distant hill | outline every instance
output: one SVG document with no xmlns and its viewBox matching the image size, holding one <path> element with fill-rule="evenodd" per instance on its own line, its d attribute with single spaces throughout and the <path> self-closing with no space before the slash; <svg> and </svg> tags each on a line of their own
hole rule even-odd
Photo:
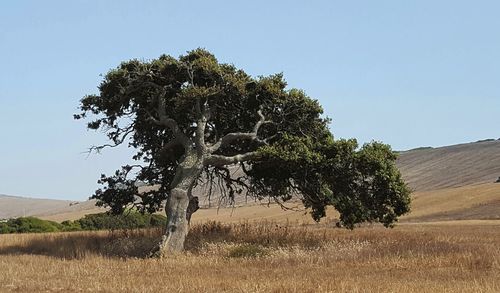
<svg viewBox="0 0 500 293">
<path fill-rule="evenodd" d="M 422 148 L 401 152 L 397 164 L 408 184 L 416 191 L 426 191 L 484 183 L 491 183 L 496 181 L 500 175 L 500 140 L 486 140 L 477 142 L 436 148 Z"/>
<path fill-rule="evenodd" d="M 65 200 L 43 199 L 23 197 L 4 195 L 0 195 L 0 219 L 24 216 L 34 216 L 41 217 L 64 213 L 76 213 L 82 211 L 96 210 L 95 203 L 94 201 L 88 201 L 82 202 Z"/>
</svg>

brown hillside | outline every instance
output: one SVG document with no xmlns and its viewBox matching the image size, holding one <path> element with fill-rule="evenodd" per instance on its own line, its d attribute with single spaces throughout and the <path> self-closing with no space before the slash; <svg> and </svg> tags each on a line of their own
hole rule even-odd
<svg viewBox="0 0 500 293">
<path fill-rule="evenodd" d="M 71 218 L 70 214 L 85 214 L 99 209 L 95 207 L 95 201 L 87 201 L 83 202 L 63 200 L 46 199 L 42 199 L 22 197 L 2 195 L 0 195 L 0 219 L 25 216 L 34 216 L 41 217 L 62 214 L 68 214 L 69 218 Z"/>
<path fill-rule="evenodd" d="M 419 191 L 427 191 L 445 188 L 464 186 L 474 184 L 494 182 L 500 175 L 500 140 L 470 143 L 437 148 L 423 149 L 419 149 L 401 152 L 398 161 L 398 165 L 405 179 L 414 190 Z"/>
<path fill-rule="evenodd" d="M 500 183 L 485 183 L 487 184 L 471 185 L 461 187 L 436 190 L 432 191 L 416 192 L 413 197 L 412 212 L 407 216 L 403 218 L 406 221 L 418 222 L 429 221 L 471 220 L 500 220 Z"/>
</svg>

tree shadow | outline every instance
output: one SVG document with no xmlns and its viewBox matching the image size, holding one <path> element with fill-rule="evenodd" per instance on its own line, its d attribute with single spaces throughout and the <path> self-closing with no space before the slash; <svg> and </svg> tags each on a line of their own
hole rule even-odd
<svg viewBox="0 0 500 293">
<path fill-rule="evenodd" d="M 80 259 L 91 256 L 98 256 L 128 258 L 132 257 L 137 258 L 146 258 L 161 239 L 161 233 L 160 229 L 154 229 L 152 230 L 134 230 L 90 232 L 70 232 L 66 233 L 34 234 L 26 240 L 12 245 L 6 245 L 0 248 L 0 255 L 41 255 L 64 259 Z"/>
</svg>

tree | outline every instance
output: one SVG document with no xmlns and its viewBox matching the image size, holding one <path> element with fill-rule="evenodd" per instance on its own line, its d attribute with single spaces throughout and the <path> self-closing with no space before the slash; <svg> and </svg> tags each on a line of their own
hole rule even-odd
<svg viewBox="0 0 500 293">
<path fill-rule="evenodd" d="M 356 140 L 335 140 L 328 129 L 329 119 L 323 118 L 321 105 L 299 89 L 289 89 L 281 74 L 255 78 L 232 65 L 220 63 L 212 54 L 203 49 L 196 49 L 177 59 L 166 55 L 150 61 L 130 60 L 107 73 L 99 87 L 99 94 L 85 96 L 80 103 L 81 112 L 75 115 L 75 120 L 92 116 L 87 128 L 104 130 L 112 143 L 91 148 L 98 151 L 105 147 L 113 147 L 126 143 L 137 151 L 132 159 L 139 163 L 132 165 L 125 165 L 112 176 L 102 176 L 98 183 L 106 185 L 91 197 L 98 200 L 98 204 L 110 207 L 113 213 L 121 213 L 130 203 L 143 212 L 154 212 L 162 209 L 162 202 L 166 201 L 167 229 L 159 248 L 159 255 L 182 251 L 192 215 L 198 208 L 198 198 L 191 193 L 196 184 L 213 184 L 216 180 L 230 198 L 243 192 L 259 198 L 269 197 L 279 202 L 287 201 L 295 194 L 300 197 L 305 207 L 310 208 L 312 216 L 317 221 L 324 217 L 326 206 L 332 206 L 340 212 L 340 224 L 350 229 L 360 222 L 380 222 L 390 227 L 399 216 L 409 211 L 409 190 L 395 165 L 396 155 L 389 146 L 376 142 L 359 147 Z M 141 200 L 137 201 L 139 183 L 159 187 L 140 194 Z M 238 176 L 233 176 L 228 168 L 236 164 L 244 171 Z"/>
</svg>

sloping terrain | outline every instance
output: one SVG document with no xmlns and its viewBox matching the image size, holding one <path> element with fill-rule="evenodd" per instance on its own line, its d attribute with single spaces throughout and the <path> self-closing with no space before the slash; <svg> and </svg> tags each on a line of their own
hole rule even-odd
<svg viewBox="0 0 500 293">
<path fill-rule="evenodd" d="M 417 222 L 426 221 L 439 221 L 462 220 L 500 220 L 500 183 L 485 183 L 487 184 L 470 185 L 461 187 L 436 190 L 432 191 L 416 192 L 413 197 L 412 211 L 408 216 L 404 217 L 405 221 Z"/>
<path fill-rule="evenodd" d="M 96 209 L 94 201 L 87 201 L 83 202 L 63 200 L 45 199 L 30 198 L 4 195 L 0 195 L 0 219 L 24 216 L 34 216 L 41 217 L 60 214 L 68 214 L 68 215 L 81 213 L 85 214 Z"/>
<path fill-rule="evenodd" d="M 402 220 L 406 221 L 441 221 L 459 219 L 500 219 L 500 183 L 494 183 L 500 175 L 500 141 L 496 140 L 456 145 L 437 148 L 423 148 L 401 152 L 397 163 L 404 177 L 414 191 L 414 199 L 411 214 Z M 311 224 L 310 216 L 304 212 L 299 203 L 293 203 L 286 205 L 294 210 L 283 210 L 279 205 L 255 202 L 255 200 L 241 196 L 235 200 L 235 208 L 227 207 L 227 202 L 222 202 L 218 210 L 219 202 L 216 195 L 210 203 L 210 209 L 208 199 L 201 197 L 208 192 L 206 187 L 197 187 L 194 192 L 200 196 L 200 203 L 203 208 L 193 215 L 193 220 L 199 221 L 210 220 L 226 221 L 233 222 L 243 220 L 266 219 L 277 221 L 298 221 Z M 0 219 L 5 218 L 23 216 L 36 216 L 57 221 L 80 219 L 86 214 L 100 212 L 104 210 L 95 207 L 94 201 L 78 202 L 58 200 L 35 199 L 0 195 Z M 329 212 L 328 217 L 332 219 L 337 217 L 336 212 Z M 236 168 L 232 171 L 237 173 L 241 171 Z M 215 194 L 220 193 L 216 187 Z"/>
<path fill-rule="evenodd" d="M 453 187 L 457 187 L 482 183 L 491 183 L 498 179 L 500 175 L 500 140 L 495 140 L 455 145 L 436 148 L 424 148 L 401 152 L 397 163 L 405 179 L 412 188 L 416 191 L 427 191 Z"/>
</svg>

